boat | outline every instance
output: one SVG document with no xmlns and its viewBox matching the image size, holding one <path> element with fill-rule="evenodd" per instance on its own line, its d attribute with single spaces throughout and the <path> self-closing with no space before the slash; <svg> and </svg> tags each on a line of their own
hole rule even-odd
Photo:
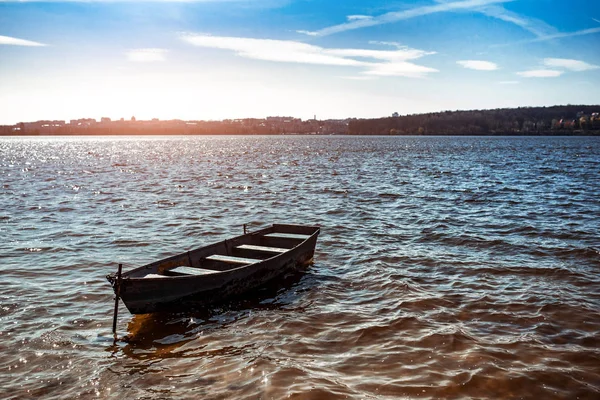
<svg viewBox="0 0 600 400">
<path fill-rule="evenodd" d="M 117 274 L 111 274 L 106 277 L 111 284 L 116 295 L 115 306 L 115 322 L 119 297 L 132 314 L 143 314 L 161 312 L 175 312 L 192 309 L 199 309 L 238 297 L 286 273 L 304 268 L 312 262 L 320 229 L 316 226 L 281 224 L 273 224 L 272 226 L 192 250 L 121 273 L 121 265 Z"/>
</svg>

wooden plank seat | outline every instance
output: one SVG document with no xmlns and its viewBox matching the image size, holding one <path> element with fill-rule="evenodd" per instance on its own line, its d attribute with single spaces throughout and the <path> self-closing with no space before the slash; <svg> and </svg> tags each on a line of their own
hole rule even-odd
<svg viewBox="0 0 600 400">
<path fill-rule="evenodd" d="M 278 254 L 283 253 L 289 250 L 290 249 L 276 247 L 272 247 L 253 245 L 245 244 L 235 247 L 238 249 L 249 250 L 268 253 Z"/>
<path fill-rule="evenodd" d="M 269 237 L 277 238 L 290 239 L 305 240 L 311 237 L 309 235 L 295 234 L 274 232 L 274 233 L 265 234 L 264 236 Z"/>
<path fill-rule="evenodd" d="M 219 272 L 219 271 L 212 270 L 192 267 L 184 266 L 180 266 L 173 269 L 168 270 L 168 272 L 172 272 L 177 274 L 192 275 L 202 275 L 214 273 Z"/>
<path fill-rule="evenodd" d="M 244 258 L 216 254 L 206 257 L 207 260 L 218 261 L 231 264 L 240 264 L 244 265 L 257 263 L 263 261 L 259 259 Z"/>
<path fill-rule="evenodd" d="M 168 278 L 167 276 L 158 274 L 150 273 L 146 275 L 141 278 Z"/>
</svg>

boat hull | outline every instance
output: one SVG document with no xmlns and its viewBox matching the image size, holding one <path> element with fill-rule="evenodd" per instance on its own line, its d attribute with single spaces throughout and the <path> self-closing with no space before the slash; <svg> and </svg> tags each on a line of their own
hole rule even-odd
<svg viewBox="0 0 600 400">
<path fill-rule="evenodd" d="M 140 270 L 160 271 L 160 264 L 169 265 L 169 259 L 142 267 L 125 274 L 120 281 L 120 297 L 127 308 L 132 314 L 140 314 L 200 309 L 241 296 L 282 275 L 305 268 L 312 262 L 320 228 L 316 227 L 307 239 L 285 252 L 252 264 L 230 269 L 197 276 L 176 276 L 148 278 L 144 277 L 138 277 Z M 256 234 L 260 232 L 241 236 L 231 240 L 236 244 L 248 242 L 247 238 L 257 240 L 251 236 Z M 107 277 L 117 292 L 116 276 Z M 193 253 L 187 252 L 190 266 L 194 264 Z M 186 260 L 185 253 L 179 256 L 179 260 Z M 195 252 L 202 252 L 202 248 Z M 224 244 L 229 245 L 226 240 Z"/>
</svg>

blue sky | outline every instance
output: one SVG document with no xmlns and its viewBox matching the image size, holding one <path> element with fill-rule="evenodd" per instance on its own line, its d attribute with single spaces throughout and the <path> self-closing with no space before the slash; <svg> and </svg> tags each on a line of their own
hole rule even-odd
<svg viewBox="0 0 600 400">
<path fill-rule="evenodd" d="M 381 117 L 397 112 L 404 114 L 448 110 L 567 104 L 600 104 L 600 9 L 596 0 L 471 0 L 365 1 L 290 0 L 84 1 L 0 1 L 0 125 L 43 119 L 101 118 L 219 119 L 287 115 L 305 118 Z"/>
</svg>

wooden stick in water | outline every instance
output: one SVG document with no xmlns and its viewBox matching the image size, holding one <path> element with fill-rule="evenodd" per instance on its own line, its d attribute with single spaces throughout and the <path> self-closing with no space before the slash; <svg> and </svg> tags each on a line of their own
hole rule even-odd
<svg viewBox="0 0 600 400">
<path fill-rule="evenodd" d="M 121 275 L 122 269 L 122 264 L 119 264 L 116 279 L 116 291 L 115 302 L 113 320 L 113 324 L 112 331 L 116 339 L 116 328 L 117 322 L 118 308 L 120 296 Z"/>
</svg>

